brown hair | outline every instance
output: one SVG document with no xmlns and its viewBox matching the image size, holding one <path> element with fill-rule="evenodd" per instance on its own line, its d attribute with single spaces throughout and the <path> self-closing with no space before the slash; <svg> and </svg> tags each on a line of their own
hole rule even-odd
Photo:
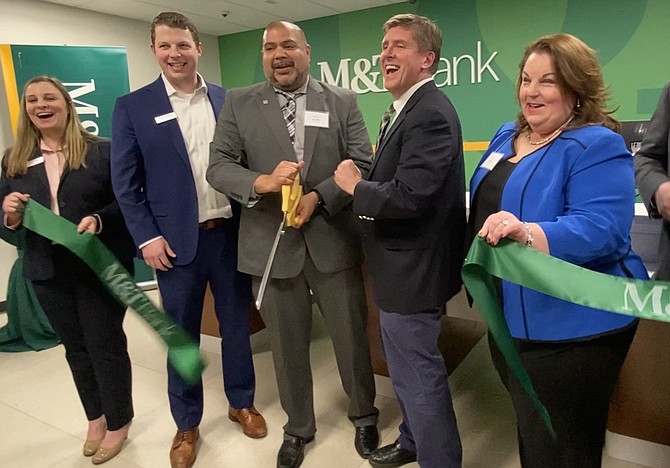
<svg viewBox="0 0 670 468">
<path fill-rule="evenodd" d="M 601 68 L 597 59 L 596 52 L 575 36 L 565 33 L 559 33 L 541 37 L 526 47 L 524 54 L 519 66 L 520 70 L 517 83 L 517 97 L 523 78 L 523 69 L 531 53 L 545 53 L 551 57 L 556 76 L 557 82 L 565 98 L 574 100 L 573 112 L 574 116 L 567 128 L 577 128 L 589 125 L 602 125 L 617 132 L 620 127 L 619 123 L 612 115 L 617 109 L 609 110 L 606 106 L 610 94 L 604 83 Z M 518 116 L 518 133 L 528 130 L 529 126 L 521 111 Z"/>
<path fill-rule="evenodd" d="M 96 136 L 88 132 L 81 124 L 78 117 L 71 97 L 61 82 L 57 78 L 42 75 L 30 79 L 24 86 L 21 99 L 20 111 L 18 120 L 16 140 L 14 146 L 7 150 L 5 160 L 7 167 L 7 175 L 11 177 L 26 174 L 28 160 L 38 146 L 41 139 L 41 133 L 32 122 L 27 114 L 26 107 L 26 90 L 32 84 L 40 82 L 47 82 L 52 84 L 58 91 L 66 102 L 67 116 L 65 129 L 61 138 L 62 150 L 65 157 L 65 166 L 76 170 L 85 165 L 85 160 L 88 144 L 99 139 Z"/>
<path fill-rule="evenodd" d="M 411 29 L 413 34 L 414 39 L 417 43 L 421 52 L 428 52 L 432 51 L 436 56 L 432 65 L 428 70 L 432 75 L 436 72 L 439 64 L 442 41 L 442 35 L 440 30 L 434 22 L 426 17 L 413 14 L 399 14 L 392 17 L 383 24 L 383 31 L 385 35 L 391 28 L 398 27 L 403 27 Z"/>
<path fill-rule="evenodd" d="M 196 27 L 189 18 L 180 13 L 174 12 L 162 12 L 154 18 L 151 24 L 151 44 L 155 45 L 155 30 L 157 25 L 164 25 L 173 28 L 187 30 L 191 33 L 193 40 L 196 44 L 200 43 L 198 31 Z"/>
</svg>

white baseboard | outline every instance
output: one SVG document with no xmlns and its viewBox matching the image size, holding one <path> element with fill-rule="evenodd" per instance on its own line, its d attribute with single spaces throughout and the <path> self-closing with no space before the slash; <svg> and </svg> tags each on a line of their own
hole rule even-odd
<svg viewBox="0 0 670 468">
<path fill-rule="evenodd" d="M 605 452 L 611 457 L 649 467 L 656 468 L 666 468 L 670 466 L 670 446 L 664 445 L 630 437 L 607 431 L 606 433 Z"/>
</svg>

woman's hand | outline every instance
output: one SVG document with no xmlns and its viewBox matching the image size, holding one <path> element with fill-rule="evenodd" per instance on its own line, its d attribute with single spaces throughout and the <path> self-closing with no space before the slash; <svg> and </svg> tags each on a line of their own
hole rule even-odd
<svg viewBox="0 0 670 468">
<path fill-rule="evenodd" d="M 482 227 L 478 233 L 479 237 L 485 237 L 487 242 L 493 245 L 497 245 L 501 238 L 507 238 L 525 244 L 528 236 L 528 231 L 524 223 L 518 220 L 515 215 L 505 211 L 500 211 L 489 216 L 485 221 Z"/>
<path fill-rule="evenodd" d="M 519 243 L 535 248 L 535 249 L 548 254 L 550 253 L 547 238 L 542 228 L 537 223 L 525 223 L 521 221 L 513 214 L 505 211 L 501 211 L 488 216 L 478 234 L 479 237 L 485 238 L 488 243 L 492 245 L 497 245 L 501 238 L 507 238 Z"/>
<path fill-rule="evenodd" d="M 5 224 L 8 226 L 13 227 L 21 223 L 23 209 L 30 196 L 29 194 L 23 194 L 19 192 L 12 192 L 3 198 L 2 209 L 6 216 Z"/>
</svg>

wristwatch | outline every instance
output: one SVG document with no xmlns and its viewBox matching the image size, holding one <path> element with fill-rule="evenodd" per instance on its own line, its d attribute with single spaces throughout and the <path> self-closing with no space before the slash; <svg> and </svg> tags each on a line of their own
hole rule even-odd
<svg viewBox="0 0 670 468">
<path fill-rule="evenodd" d="M 324 200 L 321 194 L 316 190 L 311 190 L 317 195 L 318 199 L 317 204 L 315 208 L 315 210 L 319 210 L 323 207 L 324 203 Z"/>
</svg>

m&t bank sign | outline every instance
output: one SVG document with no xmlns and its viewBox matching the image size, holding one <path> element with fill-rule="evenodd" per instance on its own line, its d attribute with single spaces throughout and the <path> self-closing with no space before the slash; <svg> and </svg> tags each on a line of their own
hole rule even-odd
<svg viewBox="0 0 670 468">
<path fill-rule="evenodd" d="M 379 68 L 380 55 L 374 55 L 369 58 L 342 58 L 334 68 L 328 61 L 317 62 L 320 72 L 320 79 L 327 83 L 353 90 L 358 94 L 375 93 L 385 92 Z M 498 52 L 494 51 L 486 56 L 482 55 L 482 46 L 481 41 L 477 41 L 471 54 L 467 54 L 451 57 L 440 57 L 438 69 L 434 76 L 435 82 L 438 87 L 458 86 L 460 84 L 480 84 L 488 80 L 497 82 L 501 80 L 492 67 Z"/>
</svg>

